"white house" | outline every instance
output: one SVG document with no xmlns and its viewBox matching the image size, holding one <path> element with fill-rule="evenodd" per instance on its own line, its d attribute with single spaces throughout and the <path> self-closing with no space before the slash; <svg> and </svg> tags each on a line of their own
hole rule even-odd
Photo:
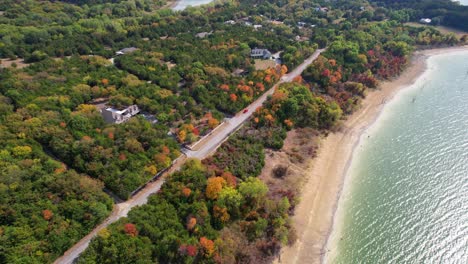
<svg viewBox="0 0 468 264">
<path fill-rule="evenodd" d="M 298 21 L 300 22 L 297 22 L 298 27 L 304 27 L 308 24 L 305 22 Z"/>
<path fill-rule="evenodd" d="M 212 34 L 214 32 L 212 31 L 208 32 L 205 32 L 197 33 L 195 36 L 199 38 L 204 38 Z"/>
<path fill-rule="evenodd" d="M 429 24 L 433 21 L 431 19 L 427 18 L 421 18 L 419 22 L 423 24 Z"/>
<path fill-rule="evenodd" d="M 122 55 L 134 52 L 138 50 L 138 48 L 132 47 L 128 47 L 130 48 L 125 48 L 116 52 L 116 55 Z"/>
<path fill-rule="evenodd" d="M 101 110 L 101 113 L 104 119 L 107 123 L 112 123 L 119 124 L 123 123 L 127 121 L 133 116 L 139 113 L 140 111 L 137 105 L 132 105 L 122 110 L 120 110 L 109 107 Z"/>
</svg>

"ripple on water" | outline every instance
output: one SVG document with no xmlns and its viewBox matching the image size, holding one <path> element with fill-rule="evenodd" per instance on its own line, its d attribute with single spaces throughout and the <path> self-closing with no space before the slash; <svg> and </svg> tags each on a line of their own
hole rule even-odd
<svg viewBox="0 0 468 264">
<path fill-rule="evenodd" d="M 344 191 L 337 214 L 338 234 L 333 233 L 330 249 L 338 253 L 327 258 L 327 263 L 468 263 L 468 93 L 466 73 L 468 69 L 468 52 L 435 57 L 430 60 L 431 75 L 425 83 L 417 83 L 414 87 L 425 87 L 403 91 L 398 100 L 389 104 L 384 110 L 381 124 L 368 132 L 373 140 L 363 140 L 350 167 L 349 174 L 350 180 Z M 416 101 L 406 99 L 417 97 Z"/>
</svg>

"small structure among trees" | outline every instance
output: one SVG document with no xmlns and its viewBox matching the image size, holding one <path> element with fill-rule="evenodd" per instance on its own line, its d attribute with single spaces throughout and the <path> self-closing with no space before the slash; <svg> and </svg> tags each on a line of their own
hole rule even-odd
<svg viewBox="0 0 468 264">
<path fill-rule="evenodd" d="M 139 113 L 140 111 L 137 105 L 132 105 L 122 110 L 120 110 L 110 107 L 101 110 L 101 113 L 104 119 L 107 123 L 112 123 L 119 124 L 123 123 L 127 121 L 133 116 Z"/>
<path fill-rule="evenodd" d="M 127 54 L 132 53 L 138 50 L 138 48 L 134 47 L 127 47 L 129 48 L 125 48 L 120 50 L 116 52 L 116 55 L 123 55 Z"/>
<path fill-rule="evenodd" d="M 270 59 L 272 55 L 270 51 L 267 49 L 261 49 L 255 48 L 251 50 L 251 54 L 250 56 L 255 59 Z"/>
<path fill-rule="evenodd" d="M 418 21 L 422 24 L 429 24 L 433 21 L 429 18 L 422 18 Z"/>
</svg>

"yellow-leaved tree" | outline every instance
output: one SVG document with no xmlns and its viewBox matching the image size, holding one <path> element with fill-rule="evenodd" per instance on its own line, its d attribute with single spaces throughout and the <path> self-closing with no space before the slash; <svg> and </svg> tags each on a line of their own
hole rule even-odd
<svg viewBox="0 0 468 264">
<path fill-rule="evenodd" d="M 226 185 L 226 180 L 221 177 L 212 177 L 208 179 L 207 184 L 206 191 L 205 193 L 207 198 L 213 200 L 217 199 L 219 196 L 219 194 L 224 186 Z"/>
</svg>

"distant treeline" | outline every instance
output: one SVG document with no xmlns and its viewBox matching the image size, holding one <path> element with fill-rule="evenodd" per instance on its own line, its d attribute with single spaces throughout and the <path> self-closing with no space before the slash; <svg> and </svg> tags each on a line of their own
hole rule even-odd
<svg viewBox="0 0 468 264">
<path fill-rule="evenodd" d="M 407 9 L 408 12 L 412 20 L 419 19 L 425 17 L 433 19 L 434 23 L 452 27 L 463 30 L 468 31 L 468 6 L 463 6 L 456 2 L 448 0 L 375 0 L 372 2 L 377 2 L 386 7 L 396 9 Z"/>
<path fill-rule="evenodd" d="M 59 1 L 51 1 L 54 2 L 63 2 L 80 5 L 91 5 L 109 3 L 117 3 L 125 1 L 123 0 L 63 0 Z"/>
</svg>

